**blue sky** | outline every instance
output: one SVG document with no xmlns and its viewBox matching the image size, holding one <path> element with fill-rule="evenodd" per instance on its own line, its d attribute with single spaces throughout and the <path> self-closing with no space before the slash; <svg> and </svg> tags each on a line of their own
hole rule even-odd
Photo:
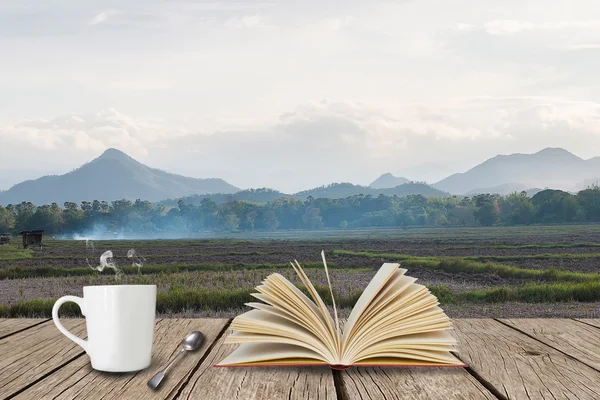
<svg viewBox="0 0 600 400">
<path fill-rule="evenodd" d="M 384 172 L 432 182 L 453 172 L 461 171 L 498 153 L 533 152 L 547 146 L 564 147 L 585 159 L 600 154 L 600 22 L 600 1 L 516 0 L 308 1 L 56 1 L 0 2 L 0 182 L 13 174 L 3 170 L 34 164 L 32 175 L 48 172 L 63 173 L 100 154 L 107 147 L 116 147 L 152 166 L 197 177 L 219 176 L 240 187 L 272 187 L 289 192 L 336 181 L 366 184 Z"/>
</svg>

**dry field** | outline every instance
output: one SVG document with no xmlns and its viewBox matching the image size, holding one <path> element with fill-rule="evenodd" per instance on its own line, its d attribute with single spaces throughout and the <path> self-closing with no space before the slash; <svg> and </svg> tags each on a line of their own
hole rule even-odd
<svg viewBox="0 0 600 400">
<path fill-rule="evenodd" d="M 93 251 L 84 241 L 46 240 L 43 250 L 23 251 L 14 246 L 0 246 L 0 316 L 46 316 L 53 299 L 66 294 L 81 295 L 84 285 L 123 283 L 156 283 L 159 289 L 159 313 L 182 316 L 233 315 L 241 311 L 253 287 L 272 272 L 279 272 L 298 283 L 288 262 L 296 259 L 308 269 L 309 275 L 320 287 L 326 283 L 320 262 L 320 251 L 325 250 L 330 264 L 335 294 L 347 311 L 382 263 L 388 261 L 398 261 L 409 269 L 408 273 L 432 289 L 450 315 L 457 317 L 600 317 L 600 225 L 566 226 L 426 229 L 296 232 L 273 233 L 269 238 L 262 234 L 233 234 L 224 238 L 168 240 L 95 241 Z M 94 266 L 99 264 L 99 257 L 105 250 L 112 250 L 117 264 L 125 273 L 117 281 L 111 271 L 97 272 L 87 266 L 88 261 Z M 126 256 L 131 247 L 145 260 L 140 272 Z"/>
</svg>

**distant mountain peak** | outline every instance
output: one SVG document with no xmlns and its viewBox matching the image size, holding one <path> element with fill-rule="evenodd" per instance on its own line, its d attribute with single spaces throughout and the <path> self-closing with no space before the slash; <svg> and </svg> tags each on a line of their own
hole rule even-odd
<svg viewBox="0 0 600 400">
<path fill-rule="evenodd" d="M 392 174 L 388 172 L 383 174 L 369 185 L 369 187 L 376 189 L 392 188 L 409 182 L 408 178 L 401 177 L 397 177 Z"/>
<path fill-rule="evenodd" d="M 170 198 L 177 198 L 195 194 L 226 193 L 237 193 L 238 188 L 218 178 L 209 178 L 203 179 L 186 177 L 149 167 L 137 161 L 118 149 L 109 148 L 95 159 L 64 175 L 48 176 L 14 185 L 11 189 L 0 193 L 0 204 L 19 203 L 23 201 L 30 201 L 38 205 L 56 202 L 60 204 L 66 201 L 101 200 L 111 201 L 121 199 L 133 200 L 138 198 L 151 201 L 158 201 Z"/>
<path fill-rule="evenodd" d="M 533 154 L 535 155 L 539 155 L 556 157 L 558 156 L 576 158 L 580 158 L 565 149 L 561 148 L 548 147 L 541 150 L 536 153 Z"/>
<path fill-rule="evenodd" d="M 97 158 L 100 159 L 107 159 L 105 158 L 114 159 L 118 159 L 123 158 L 128 159 L 130 158 L 127 154 L 122 151 L 115 148 L 110 148 L 106 150 Z"/>
<path fill-rule="evenodd" d="M 455 194 L 462 194 L 481 190 L 480 188 L 499 190 L 508 185 L 521 184 L 528 188 L 541 187 L 567 188 L 584 179 L 596 176 L 599 160 L 585 160 L 562 148 L 548 147 L 532 154 L 517 153 L 506 155 L 499 155 L 491 158 L 463 173 L 454 174 L 434 184 L 435 188 Z"/>
</svg>

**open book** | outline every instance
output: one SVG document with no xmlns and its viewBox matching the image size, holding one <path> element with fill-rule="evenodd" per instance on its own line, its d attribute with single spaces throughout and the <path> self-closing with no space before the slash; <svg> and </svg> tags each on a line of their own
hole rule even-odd
<svg viewBox="0 0 600 400">
<path fill-rule="evenodd" d="M 309 293 L 310 298 L 280 274 L 272 274 L 265 279 L 253 296 L 264 303 L 254 302 L 246 304 L 254 309 L 235 318 L 232 323 L 233 333 L 226 338 L 225 343 L 240 343 L 239 347 L 217 365 L 218 367 L 255 366 L 328 365 L 335 369 L 345 369 L 351 366 L 467 366 L 451 354 L 457 341 L 447 332 L 451 327 L 450 321 L 438 304 L 437 298 L 424 286 L 415 283 L 416 278 L 405 276 L 406 270 L 401 268 L 399 264 L 386 263 L 380 268 L 358 300 L 341 330 L 325 258 L 323 251 L 322 256 L 333 304 L 334 318 L 297 261 L 292 266 Z"/>
</svg>

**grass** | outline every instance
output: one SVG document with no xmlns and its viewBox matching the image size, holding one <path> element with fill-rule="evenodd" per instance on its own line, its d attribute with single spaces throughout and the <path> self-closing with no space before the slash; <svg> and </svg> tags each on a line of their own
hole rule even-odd
<svg viewBox="0 0 600 400">
<path fill-rule="evenodd" d="M 198 264 L 174 264 L 152 265 L 146 265 L 140 268 L 129 266 L 119 267 L 125 275 L 146 275 L 201 271 L 221 271 L 275 269 L 289 268 L 290 264 L 272 264 L 268 263 L 252 264 L 238 263 L 226 264 L 214 263 L 206 264 L 202 263 Z M 10 268 L 0 269 L 0 280 L 7 279 L 17 279 L 41 277 L 62 277 L 77 276 L 114 275 L 114 271 L 110 269 L 106 269 L 102 272 L 100 272 L 88 267 L 67 268 L 61 267 L 38 267 L 32 268 L 12 267 Z M 306 262 L 301 265 L 307 269 L 323 268 L 322 262 Z M 328 263 L 329 268 L 337 268 L 336 263 Z"/>
<path fill-rule="evenodd" d="M 250 242 L 267 239 L 272 240 L 300 240 L 312 242 L 316 241 L 320 242 L 334 240 L 362 240 L 366 238 L 379 239 L 405 238 L 442 239 L 455 240 L 456 237 L 477 239 L 488 238 L 507 238 L 540 236 L 569 235 L 583 237 L 587 234 L 595 234 L 600 232 L 600 224 L 591 223 L 587 224 L 569 224 L 483 227 L 479 226 L 463 227 L 371 227 L 352 229 L 287 230 L 280 230 L 272 232 L 222 232 L 214 233 L 204 232 L 195 237 L 176 239 L 162 239 L 136 240 L 132 237 L 128 238 L 125 233 L 126 240 L 120 242 L 123 247 L 128 247 L 130 242 L 139 244 L 150 240 L 157 240 L 177 244 L 185 244 L 200 240 L 207 243 L 225 241 L 230 243 L 243 242 Z M 108 243 L 118 243 L 114 238 L 108 238 L 97 242 Z M 47 243 L 67 242 L 67 240 L 56 240 L 48 238 Z"/>
<path fill-rule="evenodd" d="M 547 269 L 531 269 L 490 262 L 480 262 L 474 257 L 453 258 L 447 257 L 424 257 L 414 256 L 397 253 L 379 253 L 363 251 L 331 250 L 328 254 L 337 255 L 347 255 L 401 262 L 403 267 L 407 268 L 422 267 L 452 273 L 481 274 L 493 274 L 508 279 L 518 279 L 544 281 L 569 282 L 585 282 L 600 281 L 600 274 L 565 271 L 553 268 Z M 205 263 L 191 264 L 171 263 L 159 265 L 145 265 L 138 271 L 137 267 L 125 266 L 120 268 L 125 275 L 147 275 L 202 271 L 223 271 L 246 270 L 277 269 L 288 268 L 289 264 L 258 263 L 254 264 L 238 263 Z M 60 277 L 79 276 L 112 275 L 113 271 L 108 269 L 101 273 L 88 267 L 67 268 L 63 267 L 38 267 L 32 268 L 12 267 L 0 269 L 0 279 L 17 279 L 41 277 Z M 309 269 L 322 269 L 322 262 L 302 262 L 303 267 Z M 335 262 L 328 262 L 329 268 L 338 268 Z M 571 256 L 580 256 L 576 254 Z"/>
<path fill-rule="evenodd" d="M 446 286 L 434 286 L 430 287 L 431 292 L 437 297 L 442 305 L 448 304 L 522 302 L 526 303 L 583 302 L 591 302 L 600 301 L 600 282 L 582 282 L 576 283 L 530 284 L 514 287 L 501 287 L 492 289 L 455 292 Z M 157 313 L 164 314 L 197 310 L 224 311 L 243 308 L 245 303 L 253 300 L 251 294 L 256 290 L 250 288 L 230 290 L 223 289 L 215 290 L 196 289 L 194 290 L 176 289 L 157 294 Z M 7 305 L 0 305 L 0 318 L 35 317 L 50 317 L 55 299 L 33 299 Z M 342 308 L 349 308 L 355 304 L 362 292 L 358 291 L 347 296 L 342 297 L 335 294 L 338 305 Z M 73 303 L 67 303 L 61 307 L 61 316 L 81 317 L 78 306 Z M 315 287 L 327 305 L 332 303 L 328 288 L 324 286 Z"/>
<path fill-rule="evenodd" d="M 600 253 L 574 253 L 576 254 L 568 253 L 544 253 L 542 254 L 516 255 L 510 255 L 496 256 L 492 255 L 474 256 L 469 256 L 463 257 L 464 259 L 475 260 L 509 261 L 533 260 L 558 259 L 581 259 L 600 258 Z"/>
<path fill-rule="evenodd" d="M 600 243 L 590 242 L 579 242 L 577 243 L 546 243 L 530 244 L 516 245 L 500 244 L 496 245 L 490 244 L 486 244 L 486 248 L 500 249 L 504 249 L 508 250 L 513 249 L 546 249 L 563 248 L 567 249 L 576 248 L 593 248 L 600 247 Z M 463 245 L 459 246 L 455 246 L 442 248 L 442 250 L 464 250 L 481 249 L 483 246 L 471 245 Z"/>
<path fill-rule="evenodd" d="M 508 279 L 522 279 L 548 281 L 569 282 L 600 282 L 600 274 L 596 273 L 586 273 L 558 270 L 554 268 L 548 269 L 530 269 L 511 266 L 495 263 L 484 263 L 475 261 L 467 257 L 461 258 L 422 257 L 391 253 L 384 253 L 362 252 L 343 250 L 332 250 L 329 254 L 340 255 L 348 255 L 387 260 L 392 261 L 400 261 L 403 267 L 407 268 L 420 267 L 433 269 L 451 273 L 484 274 L 493 274 Z"/>
<path fill-rule="evenodd" d="M 442 286 L 436 286 L 429 288 L 438 298 L 441 304 L 486 303 L 518 302 L 531 303 L 581 302 L 593 302 L 600 301 L 600 282 L 583 282 L 581 283 L 564 283 L 536 284 L 532 283 L 520 286 L 510 287 L 505 286 L 491 289 L 457 292 L 451 291 L 448 287 Z"/>
<path fill-rule="evenodd" d="M 173 313 L 192 310 L 202 310 L 219 311 L 242 308 L 248 302 L 257 300 L 250 295 L 256 292 L 255 288 L 235 289 L 219 289 L 215 290 L 197 289 L 184 289 L 177 288 L 157 294 L 156 312 L 161 313 Z M 52 307 L 57 299 L 33 299 L 7 305 L 0 305 L 0 318 L 35 317 L 51 317 Z M 76 317 L 81 317 L 81 313 L 77 305 L 73 303 L 65 303 L 60 310 L 61 316 Z M 328 287 L 321 285 L 315 285 L 315 288 L 321 297 L 327 304 L 331 304 L 331 297 Z M 340 307 L 349 307 L 355 303 L 361 293 L 358 293 L 346 298 L 340 298 Z M 308 296 L 308 292 L 304 286 L 299 288 Z"/>
<path fill-rule="evenodd" d="M 9 244 L 0 245 L 0 261 L 13 261 L 20 260 L 29 259 L 33 257 L 33 250 L 29 249 L 24 249 L 20 246 L 14 243 L 7 243 Z"/>
<path fill-rule="evenodd" d="M 248 252 L 232 252 L 210 253 L 192 253 L 170 254 L 153 254 L 144 256 L 145 259 L 153 259 L 170 258 L 168 259 L 177 258 L 211 257 L 230 256 L 237 256 L 241 257 L 246 256 L 273 255 L 280 254 L 277 252 L 266 252 L 250 251 Z M 63 255 L 43 256 L 44 255 L 36 257 L 37 260 L 79 260 L 83 257 L 75 255 Z M 94 259 L 97 257 L 89 257 L 89 259 Z M 31 258 L 31 257 L 22 258 L 22 259 Z M 20 259 L 12 259 L 14 261 Z"/>
</svg>

